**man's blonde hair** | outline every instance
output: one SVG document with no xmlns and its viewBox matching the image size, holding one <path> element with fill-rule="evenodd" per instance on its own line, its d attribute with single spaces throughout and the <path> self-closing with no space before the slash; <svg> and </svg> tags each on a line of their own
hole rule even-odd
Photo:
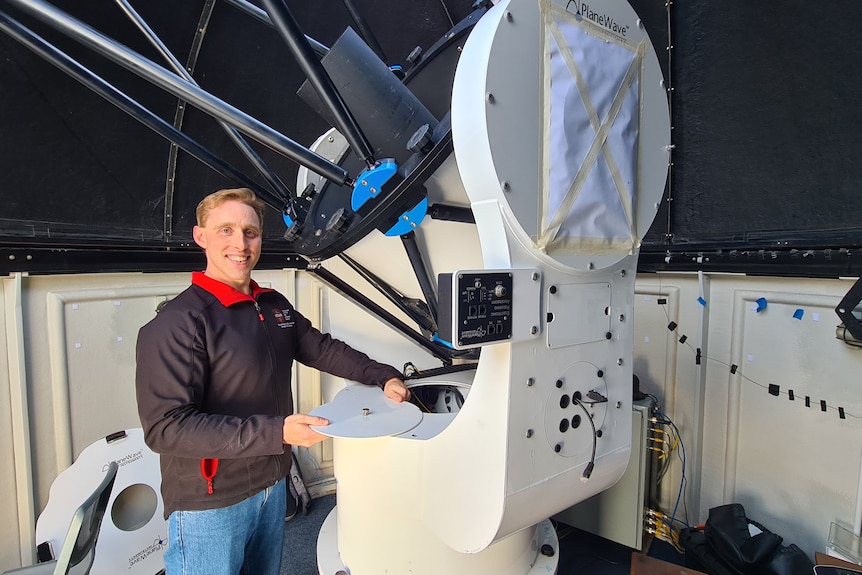
<svg viewBox="0 0 862 575">
<path fill-rule="evenodd" d="M 263 225 L 263 213 L 264 205 L 262 201 L 258 199 L 255 193 L 248 188 L 234 188 L 230 189 L 222 189 L 212 193 L 205 197 L 198 205 L 196 209 L 197 226 L 204 227 L 210 212 L 228 201 L 236 201 L 247 205 L 253 208 L 258 216 L 261 230 Z"/>
</svg>

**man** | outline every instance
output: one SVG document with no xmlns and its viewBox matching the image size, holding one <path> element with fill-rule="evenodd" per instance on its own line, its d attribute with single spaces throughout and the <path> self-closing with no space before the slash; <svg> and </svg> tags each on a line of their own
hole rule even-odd
<svg viewBox="0 0 862 575">
<path fill-rule="evenodd" d="M 384 388 L 384 395 L 399 403 L 411 395 L 396 368 L 378 363 L 344 343 L 318 331 L 279 292 L 261 288 L 250 276 L 260 256 L 263 205 L 250 189 L 221 189 L 199 203 L 193 237 L 206 255 L 206 271 L 192 274 L 192 285 L 163 307 L 154 319 L 140 330 L 137 345 L 136 393 L 146 444 L 160 455 L 164 509 L 170 526 L 165 561 L 167 575 L 279 575 L 283 543 L 286 496 L 285 478 L 291 468 L 291 445 L 310 446 L 326 438 L 310 427 L 329 424 L 325 419 L 292 412 L 291 367 L 294 360 L 347 379 Z"/>
</svg>

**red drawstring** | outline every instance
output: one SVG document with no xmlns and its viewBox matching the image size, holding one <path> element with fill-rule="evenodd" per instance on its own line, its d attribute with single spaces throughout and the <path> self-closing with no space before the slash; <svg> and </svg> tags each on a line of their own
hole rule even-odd
<svg viewBox="0 0 862 575">
<path fill-rule="evenodd" d="M 219 460 L 216 458 L 211 459 L 205 458 L 201 458 L 201 474 L 207 481 L 207 488 L 208 494 L 213 494 L 213 479 L 216 474 Z"/>
</svg>

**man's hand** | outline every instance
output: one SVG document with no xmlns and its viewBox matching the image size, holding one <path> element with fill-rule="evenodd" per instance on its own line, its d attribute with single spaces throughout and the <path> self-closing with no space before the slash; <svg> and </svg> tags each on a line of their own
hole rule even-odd
<svg viewBox="0 0 862 575">
<path fill-rule="evenodd" d="M 329 424 L 328 420 L 324 418 L 302 414 L 295 414 L 285 418 L 283 426 L 283 443 L 293 445 L 304 447 L 310 447 L 328 437 L 319 433 L 310 428 L 310 426 L 324 426 Z"/>
<path fill-rule="evenodd" d="M 409 400 L 411 395 L 410 391 L 402 380 L 398 378 L 391 378 L 384 384 L 384 395 L 396 402 L 400 402 Z"/>
</svg>

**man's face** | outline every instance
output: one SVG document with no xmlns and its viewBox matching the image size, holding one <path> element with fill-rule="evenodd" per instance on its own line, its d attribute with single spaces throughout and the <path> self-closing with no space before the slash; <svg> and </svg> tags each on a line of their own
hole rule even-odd
<svg viewBox="0 0 862 575">
<path fill-rule="evenodd" d="M 204 249 L 207 260 L 206 275 L 227 284 L 244 293 L 249 293 L 251 272 L 259 259 L 262 241 L 260 221 L 254 209 L 248 205 L 235 201 L 227 201 L 210 212 L 203 227 L 195 226 L 193 232 L 195 242 Z"/>
</svg>

